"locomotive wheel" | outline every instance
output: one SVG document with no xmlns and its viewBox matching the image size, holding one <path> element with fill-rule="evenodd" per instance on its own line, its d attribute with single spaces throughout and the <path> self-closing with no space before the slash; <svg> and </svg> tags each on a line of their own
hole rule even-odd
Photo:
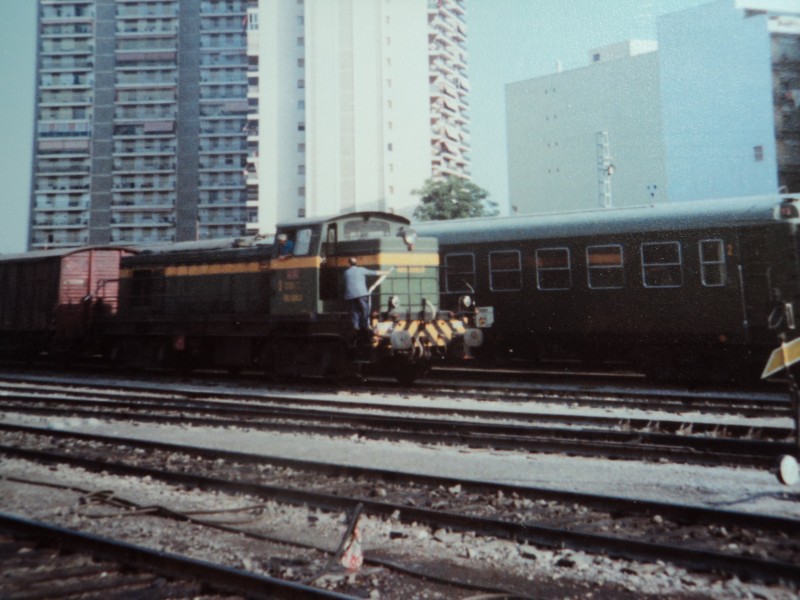
<svg viewBox="0 0 800 600">
<path fill-rule="evenodd" d="M 428 372 L 430 366 L 424 361 L 412 361 L 405 357 L 397 359 L 394 366 L 393 371 L 394 376 L 399 383 L 404 386 L 410 386 L 421 376 Z"/>
</svg>

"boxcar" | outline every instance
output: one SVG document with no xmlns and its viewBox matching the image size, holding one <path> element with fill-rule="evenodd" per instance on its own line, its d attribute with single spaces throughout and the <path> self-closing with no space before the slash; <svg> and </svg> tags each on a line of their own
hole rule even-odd
<svg viewBox="0 0 800 600">
<path fill-rule="evenodd" d="M 95 341 L 95 325 L 104 318 L 115 313 L 117 309 L 117 284 L 121 256 L 133 254 L 130 249 L 115 247 L 85 247 L 79 248 L 48 250 L 0 256 L 0 349 L 6 354 L 14 354 L 31 358 L 45 351 L 58 353 L 83 352 Z"/>
<path fill-rule="evenodd" d="M 419 233 L 439 238 L 443 269 L 443 306 L 453 305 L 456 297 L 473 289 L 478 302 L 495 307 L 492 343 L 483 348 L 497 358 L 521 357 L 529 359 L 576 358 L 591 362 L 626 361 L 657 377 L 679 376 L 725 378 L 759 374 L 778 339 L 770 327 L 769 318 L 777 304 L 791 312 L 800 298 L 798 279 L 798 198 L 771 196 L 580 212 L 418 224 Z"/>
</svg>

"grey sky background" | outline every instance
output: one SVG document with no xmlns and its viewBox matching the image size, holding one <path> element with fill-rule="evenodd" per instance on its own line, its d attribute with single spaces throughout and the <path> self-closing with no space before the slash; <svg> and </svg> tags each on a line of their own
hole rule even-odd
<svg viewBox="0 0 800 600">
<path fill-rule="evenodd" d="M 468 44 L 471 118 L 473 182 L 487 190 L 503 210 L 507 206 L 506 137 L 504 98 L 506 84 L 555 72 L 558 60 L 567 69 L 588 66 L 590 49 L 629 39 L 656 39 L 656 16 L 706 3 L 710 0 L 523 0 L 467 0 Z M 0 88 L 2 92 L 0 163 L 0 253 L 25 251 L 30 197 L 34 114 L 36 44 L 36 0 L 1 0 L 0 5 Z"/>
</svg>

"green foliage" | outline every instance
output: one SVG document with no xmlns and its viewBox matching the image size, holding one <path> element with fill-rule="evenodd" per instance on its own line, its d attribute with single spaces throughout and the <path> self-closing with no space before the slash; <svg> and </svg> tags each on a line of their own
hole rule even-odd
<svg viewBox="0 0 800 600">
<path fill-rule="evenodd" d="M 412 193 L 421 197 L 421 204 L 414 210 L 413 217 L 419 221 L 444 220 L 484 216 L 494 216 L 498 214 L 497 204 L 488 199 L 488 192 L 469 181 L 462 178 L 451 176 L 440 180 L 428 179 L 421 189 L 413 190 Z"/>
</svg>

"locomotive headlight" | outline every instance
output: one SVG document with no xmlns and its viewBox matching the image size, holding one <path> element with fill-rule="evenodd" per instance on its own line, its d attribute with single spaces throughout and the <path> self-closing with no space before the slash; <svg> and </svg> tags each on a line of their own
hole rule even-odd
<svg viewBox="0 0 800 600">
<path fill-rule="evenodd" d="M 459 298 L 459 306 L 461 310 L 467 310 L 471 308 L 473 303 L 471 296 L 466 295 Z"/>
<path fill-rule="evenodd" d="M 390 309 L 395 309 L 399 306 L 400 302 L 400 298 L 396 295 L 392 295 L 389 299 L 388 301 L 388 305 Z"/>
<path fill-rule="evenodd" d="M 404 229 L 402 233 L 403 241 L 407 246 L 410 251 L 413 247 L 417 240 L 418 234 L 412 229 Z"/>
</svg>

